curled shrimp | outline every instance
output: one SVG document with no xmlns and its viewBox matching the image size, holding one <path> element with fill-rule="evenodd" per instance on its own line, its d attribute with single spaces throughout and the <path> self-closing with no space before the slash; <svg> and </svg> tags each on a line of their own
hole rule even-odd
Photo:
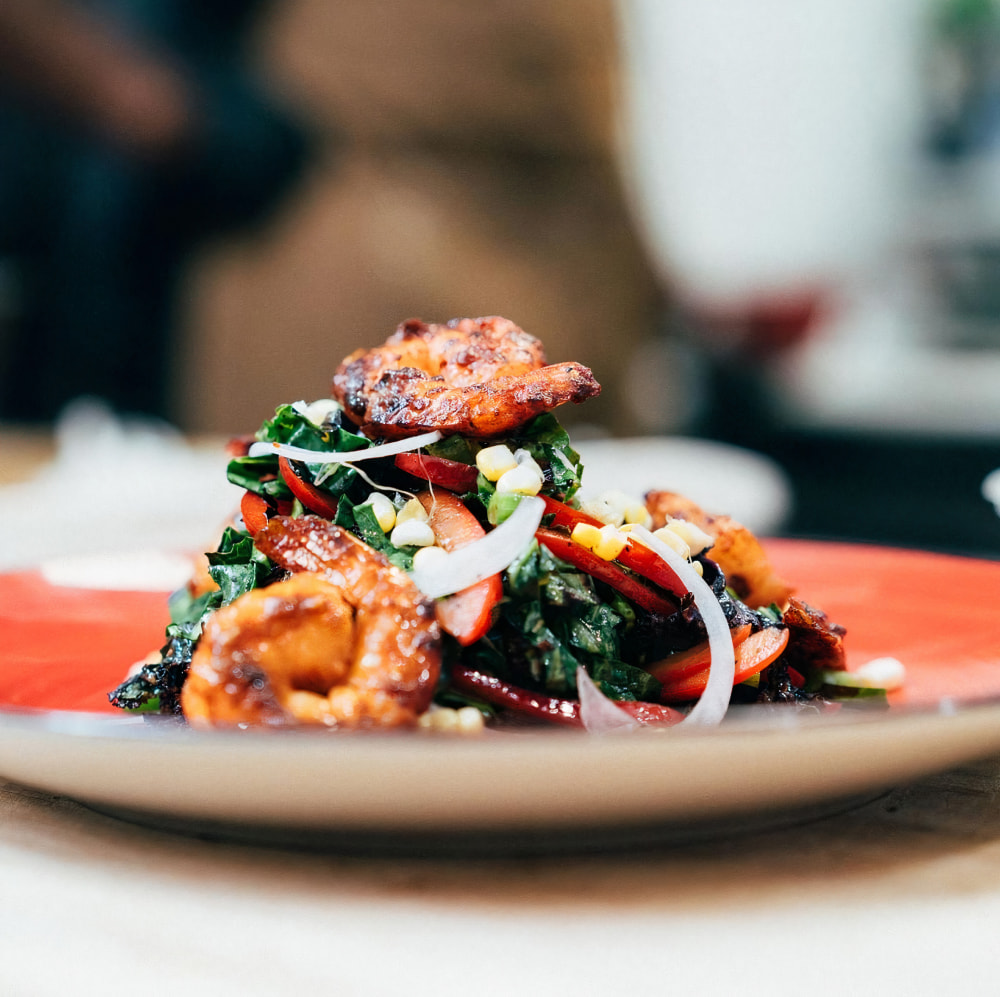
<svg viewBox="0 0 1000 997">
<path fill-rule="evenodd" d="M 343 361 L 333 378 L 332 393 L 369 436 L 402 437 L 432 430 L 478 437 L 502 436 L 535 416 L 568 402 L 578 403 L 601 392 L 589 368 L 570 362 L 547 366 L 541 342 L 504 317 L 454 319 L 446 324 L 427 324 L 415 319 L 402 323 L 382 347 L 354 352 Z"/>
<path fill-rule="evenodd" d="M 254 539 L 259 549 L 292 575 L 287 579 L 247 593 L 212 615 L 195 650 L 181 696 L 182 713 L 195 725 L 263 724 L 268 725 L 319 724 L 338 728 L 411 726 L 430 704 L 441 667 L 441 641 L 432 600 L 425 598 L 403 572 L 345 530 L 317 516 L 294 518 L 274 517 Z"/>
</svg>

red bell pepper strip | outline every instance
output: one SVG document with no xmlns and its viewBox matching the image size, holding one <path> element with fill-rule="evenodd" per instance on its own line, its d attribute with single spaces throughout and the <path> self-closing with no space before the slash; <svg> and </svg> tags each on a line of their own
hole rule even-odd
<svg viewBox="0 0 1000 997">
<path fill-rule="evenodd" d="M 787 628 L 769 627 L 750 635 L 735 649 L 736 665 L 734 684 L 742 682 L 760 672 L 783 652 L 788 643 L 789 633 Z M 709 668 L 687 675 L 674 681 L 664 682 L 661 691 L 661 699 L 665 702 L 682 702 L 698 698 L 707 686 Z"/>
<path fill-rule="evenodd" d="M 545 495 L 540 495 L 545 505 L 544 515 L 553 515 L 551 527 L 563 527 L 570 531 L 579 523 L 584 523 L 600 528 L 606 524 L 584 512 Z"/>
<path fill-rule="evenodd" d="M 407 473 L 453 492 L 464 493 L 477 490 L 478 469 L 474 466 L 444 458 L 410 452 L 395 455 L 396 466 Z"/>
<path fill-rule="evenodd" d="M 678 598 L 683 597 L 688 591 L 687 587 L 664 560 L 653 551 L 630 537 L 626 546 L 616 559 L 621 564 L 648 579 Z M 545 503 L 545 514 L 553 516 L 552 527 L 565 527 L 570 533 L 575 525 L 583 523 L 599 528 L 606 525 L 593 516 L 546 496 L 542 496 Z"/>
<path fill-rule="evenodd" d="M 436 613 L 440 626 L 462 645 L 467 646 L 484 636 L 492 624 L 494 610 L 503 596 L 502 580 L 500 574 L 495 574 L 469 587 L 436 602 Z M 439 546 L 450 552 L 485 536 L 485 530 L 458 497 L 447 491 L 435 492 L 424 492 L 417 495 L 428 514 L 428 521 Z"/>
<path fill-rule="evenodd" d="M 626 546 L 617 558 L 620 563 L 653 582 L 679 599 L 688 593 L 688 587 L 677 575 L 674 571 L 657 553 L 633 538 L 629 538 Z"/>
<path fill-rule="evenodd" d="M 677 605 L 671 598 L 655 591 L 627 572 L 616 563 L 604 560 L 592 551 L 571 539 L 568 535 L 541 527 L 536 533 L 536 537 L 551 553 L 591 576 L 608 584 L 637 604 L 649 611 L 668 617 L 676 611 Z"/>
<path fill-rule="evenodd" d="M 706 640 L 688 649 L 674 653 L 659 661 L 646 666 L 645 669 L 661 683 L 674 683 L 709 668 L 711 660 L 711 653 L 708 641 Z M 751 635 L 751 624 L 745 624 L 729 631 L 735 648 Z"/>
<path fill-rule="evenodd" d="M 535 718 L 566 726 L 583 727 L 579 702 L 530 691 L 474 669 L 456 666 L 451 672 L 451 683 L 457 690 L 478 698 L 492 705 Z M 680 721 L 684 715 L 666 705 L 637 701 L 620 701 L 615 704 L 642 725 L 671 725 Z"/>
<path fill-rule="evenodd" d="M 266 499 L 262 496 L 247 490 L 242 497 L 240 509 L 244 524 L 248 533 L 253 536 L 267 525 L 269 507 Z"/>
<path fill-rule="evenodd" d="M 337 511 L 337 499 L 310 482 L 306 481 L 297 474 L 288 459 L 280 456 L 278 462 L 281 476 L 285 483 L 299 501 L 312 512 L 330 519 L 335 518 Z"/>
</svg>

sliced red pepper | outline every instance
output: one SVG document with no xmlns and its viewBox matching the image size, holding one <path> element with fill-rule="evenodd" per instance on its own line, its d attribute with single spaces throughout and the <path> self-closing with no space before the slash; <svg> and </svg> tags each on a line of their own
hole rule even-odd
<svg viewBox="0 0 1000 997">
<path fill-rule="evenodd" d="M 670 566 L 654 551 L 635 539 L 629 538 L 625 547 L 617 559 L 620 563 L 653 582 L 679 599 L 688 593 L 688 586 L 681 580 Z"/>
<path fill-rule="evenodd" d="M 708 641 L 705 640 L 691 648 L 671 654 L 661 660 L 645 667 L 661 683 L 673 683 L 707 669 L 711 661 L 711 653 Z M 745 624 L 730 631 L 733 644 L 736 648 L 751 635 L 751 624 Z"/>
<path fill-rule="evenodd" d="M 533 692 L 477 670 L 461 667 L 452 670 L 451 683 L 458 690 L 479 698 L 492 705 L 536 718 L 566 726 L 583 727 L 579 702 Z M 620 701 L 615 704 L 642 725 L 671 725 L 680 721 L 684 715 L 666 705 L 637 701 Z"/>
<path fill-rule="evenodd" d="M 310 482 L 306 481 L 297 474 L 288 459 L 280 456 L 278 462 L 281 476 L 285 483 L 299 501 L 312 512 L 330 519 L 335 518 L 337 511 L 337 499 Z"/>
<path fill-rule="evenodd" d="M 407 473 L 454 492 L 463 493 L 477 490 L 478 469 L 474 466 L 445 458 L 420 454 L 413 451 L 395 455 L 396 466 Z"/>
<path fill-rule="evenodd" d="M 783 652 L 788 643 L 789 633 L 787 628 L 769 627 L 748 636 L 735 650 L 736 664 L 735 684 L 745 681 L 762 670 Z M 688 675 L 673 682 L 665 682 L 661 690 L 661 699 L 665 702 L 682 702 L 698 698 L 703 693 L 708 681 L 709 668 Z"/>
<path fill-rule="evenodd" d="M 648 579 L 678 598 L 682 597 L 689 591 L 685 584 L 659 555 L 638 541 L 629 538 L 626 546 L 616 559 L 621 564 Z M 545 503 L 545 514 L 553 516 L 552 527 L 565 527 L 570 533 L 575 525 L 582 523 L 601 528 L 606 524 L 582 511 L 573 508 L 548 496 L 542 496 Z"/>
<path fill-rule="evenodd" d="M 541 495 L 545 505 L 545 515 L 550 515 L 554 517 L 551 522 L 552 527 L 563 527 L 570 531 L 579 523 L 584 523 L 600 528 L 606 524 L 596 518 L 580 510 L 574 508 L 549 496 Z"/>
<path fill-rule="evenodd" d="M 436 613 L 440 626 L 462 645 L 467 646 L 484 636 L 492 624 L 494 610 L 503 596 L 502 580 L 500 574 L 496 574 L 454 594 L 436 602 Z M 439 545 L 447 551 L 456 550 L 484 536 L 486 532 L 472 512 L 468 510 L 458 497 L 446 491 L 433 493 L 423 492 L 417 496 L 427 512 L 429 524 Z"/>
<path fill-rule="evenodd" d="M 655 591 L 627 572 L 616 563 L 604 560 L 592 551 L 571 539 L 568 535 L 541 527 L 536 533 L 536 538 L 555 556 L 597 579 L 607 583 L 635 603 L 651 612 L 666 616 L 673 614 L 678 609 L 673 599 Z"/>
<path fill-rule="evenodd" d="M 242 497 L 240 509 L 244 524 L 248 533 L 254 535 L 267 525 L 268 517 L 268 504 L 266 499 L 262 496 L 247 490 Z"/>
</svg>

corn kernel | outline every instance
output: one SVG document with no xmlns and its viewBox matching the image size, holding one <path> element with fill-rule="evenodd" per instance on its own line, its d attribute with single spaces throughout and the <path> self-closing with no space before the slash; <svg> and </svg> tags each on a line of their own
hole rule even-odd
<svg viewBox="0 0 1000 997">
<path fill-rule="evenodd" d="M 395 526 L 397 519 L 396 509 L 386 495 L 380 492 L 372 492 L 364 504 L 370 505 L 377 522 L 383 532 L 387 533 Z"/>
<path fill-rule="evenodd" d="M 543 483 L 543 477 L 535 468 L 523 463 L 514 467 L 502 474 L 496 482 L 497 493 L 506 494 L 538 495 Z"/>
<path fill-rule="evenodd" d="M 529 451 L 523 448 L 520 448 L 514 452 L 514 457 L 518 466 L 531 468 L 540 477 L 544 478 L 544 473 L 540 465 L 538 464 Z"/>
<path fill-rule="evenodd" d="M 614 560 L 622 551 L 626 545 L 627 539 L 615 526 L 606 525 L 598 531 L 599 541 L 593 548 L 594 553 L 603 559 L 609 561 Z"/>
<path fill-rule="evenodd" d="M 447 553 L 440 546 L 430 545 L 421 548 L 414 553 L 412 563 L 414 569 L 425 569 Z"/>
<path fill-rule="evenodd" d="M 427 522 L 411 518 L 400 523 L 397 518 L 397 524 L 390 534 L 391 543 L 397 547 L 413 546 L 426 547 L 434 545 L 436 539 L 432 529 Z"/>
<path fill-rule="evenodd" d="M 460 707 L 456 712 L 457 726 L 459 731 L 463 734 L 475 734 L 481 732 L 485 726 L 485 718 L 482 712 L 478 709 L 472 706 Z"/>
<path fill-rule="evenodd" d="M 396 512 L 396 524 L 398 525 L 411 520 L 415 520 L 421 522 L 427 522 L 429 517 L 425 509 L 418 499 L 414 498 L 409 500 Z"/>
<path fill-rule="evenodd" d="M 591 550 L 601 541 L 601 529 L 588 523 L 580 522 L 575 525 L 571 533 L 571 537 L 574 541 Z"/>
<path fill-rule="evenodd" d="M 660 540 L 685 559 L 689 559 L 691 555 L 691 551 L 689 546 L 686 541 L 682 538 L 668 526 L 664 526 L 653 533 L 656 538 Z"/>
<path fill-rule="evenodd" d="M 463 735 L 478 734 L 484 729 L 485 719 L 481 711 L 471 706 L 462 707 L 458 709 L 443 707 L 433 706 L 418 718 L 418 726 L 423 729 L 439 733 L 447 733 Z"/>
<path fill-rule="evenodd" d="M 499 444 L 480 450 L 476 456 L 476 465 L 479 471 L 490 481 L 495 482 L 499 480 L 502 475 L 517 467 L 517 460 L 507 445 Z"/>
<path fill-rule="evenodd" d="M 712 537 L 695 524 L 687 520 L 670 517 L 666 523 L 666 527 L 680 537 L 689 546 L 692 556 L 700 553 L 712 546 L 714 542 Z"/>
<path fill-rule="evenodd" d="M 635 502 L 628 505 L 624 511 L 624 523 L 630 525 L 639 525 L 648 528 L 652 525 L 652 518 L 645 505 L 639 502 Z"/>
<path fill-rule="evenodd" d="M 581 511 L 604 524 L 608 525 L 621 526 L 623 522 L 620 510 L 615 507 L 602 496 L 581 502 Z"/>
<path fill-rule="evenodd" d="M 583 511 L 609 525 L 620 526 L 627 522 L 648 525 L 648 514 L 641 502 L 619 490 L 607 490 L 582 504 Z"/>
</svg>

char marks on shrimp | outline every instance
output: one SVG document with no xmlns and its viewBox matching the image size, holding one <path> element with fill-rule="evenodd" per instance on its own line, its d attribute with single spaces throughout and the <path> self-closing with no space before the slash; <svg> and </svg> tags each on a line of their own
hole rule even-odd
<svg viewBox="0 0 1000 997">
<path fill-rule="evenodd" d="M 339 367 L 333 379 L 332 393 L 369 436 L 396 438 L 432 430 L 478 437 L 500 436 L 540 414 L 567 403 L 579 403 L 600 393 L 600 386 L 589 369 L 575 362 L 547 365 L 541 342 L 504 317 L 455 319 L 445 324 L 428 324 L 414 318 L 403 323 L 381 347 L 353 352 Z"/>
</svg>

